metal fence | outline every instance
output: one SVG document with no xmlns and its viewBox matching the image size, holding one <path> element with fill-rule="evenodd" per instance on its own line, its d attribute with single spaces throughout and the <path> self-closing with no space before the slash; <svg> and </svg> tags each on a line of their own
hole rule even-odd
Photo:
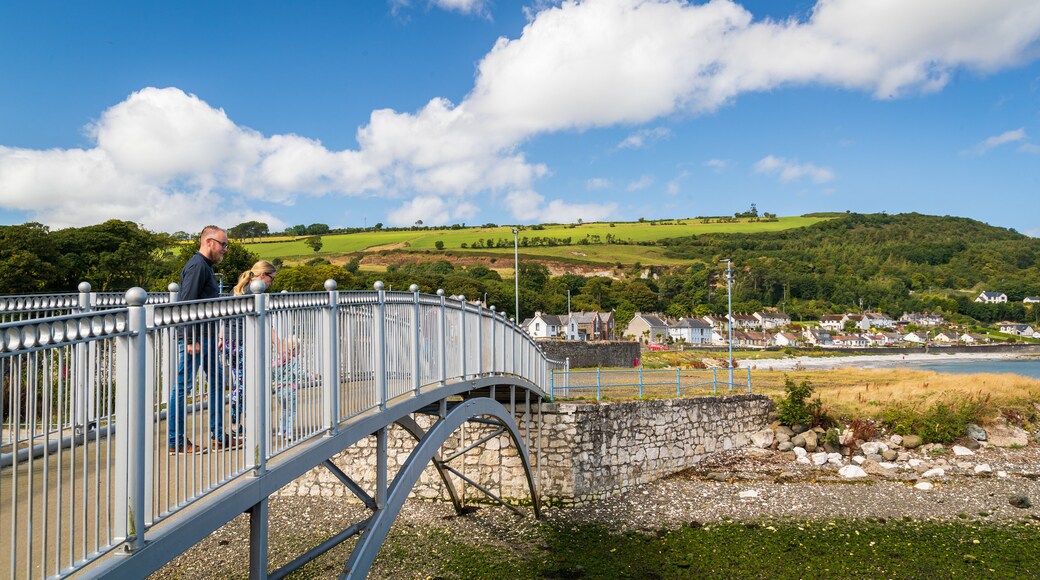
<svg viewBox="0 0 1040 580">
<path fill-rule="evenodd" d="M 0 325 L 0 419 L 0 551 L 7 559 L 0 576 L 18 578 L 62 576 L 76 571 L 123 547 L 141 548 L 151 526 L 168 520 L 221 485 L 265 466 L 291 447 L 392 402 L 451 382 L 493 374 L 522 376 L 548 392 L 553 371 L 564 364 L 546 359 L 535 342 L 499 312 L 436 295 L 385 291 L 337 292 L 333 281 L 326 282 L 326 292 L 239 296 L 177 303 L 175 293 L 149 295 L 139 288 L 128 291 L 121 299 L 85 292 L 75 295 L 0 298 L 5 321 Z"/>
<path fill-rule="evenodd" d="M 628 398 L 654 396 L 681 396 L 692 393 L 709 392 L 717 395 L 722 388 L 727 394 L 739 390 L 752 393 L 751 368 L 746 369 L 746 382 L 729 381 L 728 369 L 645 369 L 641 367 L 634 369 L 593 369 L 571 370 L 567 360 L 564 368 L 552 371 L 550 381 L 550 398 L 579 399 Z"/>
</svg>

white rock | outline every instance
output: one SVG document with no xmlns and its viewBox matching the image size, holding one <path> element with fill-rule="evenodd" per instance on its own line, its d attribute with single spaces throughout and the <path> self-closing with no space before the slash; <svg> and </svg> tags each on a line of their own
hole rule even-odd
<svg viewBox="0 0 1040 580">
<path fill-rule="evenodd" d="M 821 466 L 827 463 L 828 459 L 828 454 L 824 452 L 820 452 L 818 453 L 814 453 L 811 457 L 813 464 Z"/>
<path fill-rule="evenodd" d="M 800 456 L 796 458 L 796 462 L 806 464 L 811 464 L 811 460 L 806 456 Z"/>
<path fill-rule="evenodd" d="M 961 469 L 968 470 L 973 468 L 973 463 L 964 461 L 966 462 L 956 462 L 955 466 Z"/>
<path fill-rule="evenodd" d="M 974 472 L 978 474 L 985 473 L 992 473 L 992 468 L 987 464 L 979 464 L 974 467 Z"/>
<path fill-rule="evenodd" d="M 747 490 L 739 492 L 739 498 L 745 499 L 758 498 L 760 493 L 756 490 Z"/>
<path fill-rule="evenodd" d="M 941 468 L 935 468 L 925 471 L 920 477 L 926 478 L 941 477 L 945 476 L 945 470 Z"/>
<path fill-rule="evenodd" d="M 883 468 L 891 470 L 897 469 L 900 467 L 898 464 L 891 462 L 882 462 L 878 464 Z"/>
<path fill-rule="evenodd" d="M 925 481 L 921 481 L 914 485 L 915 489 L 923 490 L 925 491 L 933 489 L 934 485 L 932 483 Z"/>
<path fill-rule="evenodd" d="M 856 465 L 848 465 L 843 467 L 839 471 L 839 475 L 846 478 L 857 478 L 866 477 L 867 473 L 860 467 Z"/>
<path fill-rule="evenodd" d="M 827 461 L 828 464 L 839 466 L 843 465 L 843 461 L 841 459 L 837 458 L 829 457 Z"/>
<path fill-rule="evenodd" d="M 970 456 L 975 455 L 973 451 L 963 446 L 956 445 L 952 447 L 953 453 L 957 456 Z"/>
<path fill-rule="evenodd" d="M 1003 470 L 998 470 L 996 473 L 997 477 L 1002 478 L 1007 478 L 1008 476 L 1007 472 Z"/>
<path fill-rule="evenodd" d="M 907 462 L 910 467 L 915 468 L 923 464 L 923 460 L 916 458 L 912 458 L 907 461 Z"/>
<path fill-rule="evenodd" d="M 852 458 L 852 462 L 853 462 L 858 465 L 862 465 L 866 460 L 866 458 L 862 456 L 857 455 Z"/>
<path fill-rule="evenodd" d="M 769 429 L 765 429 L 754 433 L 751 436 L 751 444 L 756 447 L 764 449 L 769 448 L 772 444 L 774 439 L 774 435 L 773 431 Z"/>
<path fill-rule="evenodd" d="M 888 446 L 881 442 L 865 442 L 860 447 L 861 452 L 865 455 L 872 455 L 881 453 L 888 450 Z"/>
<path fill-rule="evenodd" d="M 895 446 L 902 446 L 902 436 L 897 434 L 892 434 L 889 439 L 890 443 Z"/>
<path fill-rule="evenodd" d="M 905 462 L 911 460 L 911 456 L 908 452 L 902 451 L 904 452 L 899 452 L 897 455 L 897 461 Z"/>
<path fill-rule="evenodd" d="M 833 462 L 835 461 L 840 462 L 844 459 L 840 453 L 834 452 L 836 453 L 831 453 L 827 454 L 827 457 L 829 461 Z"/>
<path fill-rule="evenodd" d="M 793 451 L 796 456 L 796 457 L 801 458 L 806 457 L 808 452 L 803 448 L 799 447 L 794 447 Z"/>
</svg>

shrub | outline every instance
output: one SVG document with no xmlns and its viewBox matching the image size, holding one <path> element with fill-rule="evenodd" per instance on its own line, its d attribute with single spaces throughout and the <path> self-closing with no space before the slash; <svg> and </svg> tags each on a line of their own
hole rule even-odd
<svg viewBox="0 0 1040 580">
<path fill-rule="evenodd" d="M 951 402 L 947 401 L 938 401 L 922 411 L 909 407 L 901 407 L 890 409 L 882 415 L 882 423 L 894 432 L 901 434 L 917 434 L 925 441 L 946 444 L 965 435 L 967 423 L 981 423 L 987 411 L 988 397 L 971 397 L 964 400 Z"/>
<path fill-rule="evenodd" d="M 784 380 L 785 395 L 777 404 L 778 417 L 782 423 L 788 425 L 800 424 L 810 426 L 818 422 L 822 414 L 822 401 L 818 398 L 808 401 L 814 392 L 814 388 L 809 380 L 804 380 L 798 385 L 789 376 L 785 375 Z"/>
</svg>

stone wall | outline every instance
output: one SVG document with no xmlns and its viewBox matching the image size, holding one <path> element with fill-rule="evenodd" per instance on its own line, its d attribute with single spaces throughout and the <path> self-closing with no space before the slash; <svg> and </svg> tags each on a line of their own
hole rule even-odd
<svg viewBox="0 0 1040 580">
<path fill-rule="evenodd" d="M 634 361 L 640 357 L 640 348 L 638 342 L 626 341 L 540 341 L 540 345 L 547 356 L 552 359 L 562 361 L 570 357 L 570 368 L 623 367 L 629 368 L 634 366 Z"/>
<path fill-rule="evenodd" d="M 747 394 L 723 397 L 706 397 L 603 403 L 547 403 L 542 406 L 541 453 L 542 500 L 560 504 L 578 504 L 607 497 L 692 467 L 715 452 L 746 446 L 752 434 L 768 427 L 773 404 L 767 396 Z M 520 460 L 509 438 L 501 434 L 449 464 L 502 497 L 522 502 L 530 497 Z M 371 490 L 375 479 L 375 436 L 367 438 L 335 458 L 336 464 L 365 488 Z M 325 468 L 317 468 L 287 486 L 281 493 L 296 495 L 351 496 Z M 416 443 L 402 428 L 391 426 L 388 437 L 388 459 L 391 479 Z M 448 500 L 448 495 L 435 469 L 429 465 L 412 491 L 412 498 Z M 466 425 L 441 448 L 444 456 L 491 433 L 489 425 Z M 539 433 L 532 419 L 532 455 L 537 450 Z M 462 495 L 470 500 L 484 496 L 469 486 Z M 427 416 L 417 419 L 425 429 L 432 421 Z M 517 424 L 523 432 L 524 416 L 517 416 Z"/>
</svg>

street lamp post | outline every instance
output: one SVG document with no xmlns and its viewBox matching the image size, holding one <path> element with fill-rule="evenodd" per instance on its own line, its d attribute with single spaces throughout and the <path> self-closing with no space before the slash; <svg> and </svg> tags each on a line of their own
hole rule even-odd
<svg viewBox="0 0 1040 580">
<path fill-rule="evenodd" d="M 514 278 L 515 286 L 515 308 L 514 315 L 518 325 L 521 321 L 519 310 L 519 273 L 518 250 L 518 238 L 519 230 L 513 227 L 512 232 L 514 236 L 514 254 L 515 274 Z"/>
<path fill-rule="evenodd" d="M 732 263 L 731 259 L 724 259 L 719 262 L 727 262 L 727 285 L 728 307 L 728 338 L 729 358 L 728 371 L 729 389 L 732 391 L 734 383 L 733 372 L 733 329 L 732 306 L 732 294 L 731 290 L 732 280 Z"/>
</svg>

